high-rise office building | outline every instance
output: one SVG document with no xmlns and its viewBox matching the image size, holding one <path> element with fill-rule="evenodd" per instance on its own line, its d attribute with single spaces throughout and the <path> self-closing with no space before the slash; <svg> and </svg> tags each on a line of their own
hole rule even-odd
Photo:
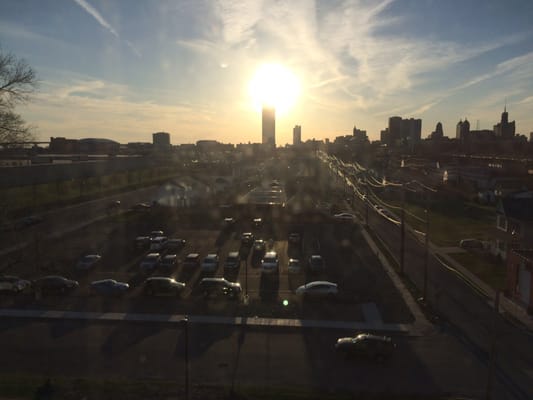
<svg viewBox="0 0 533 400">
<path fill-rule="evenodd" d="M 456 128 L 456 139 L 458 139 L 462 141 L 465 141 L 469 139 L 470 133 L 470 124 L 466 117 L 464 121 L 460 120 L 457 125 Z"/>
<path fill-rule="evenodd" d="M 399 116 L 389 117 L 388 138 L 388 145 L 395 145 L 401 143 L 405 143 L 414 144 L 420 141 L 421 137 L 421 130 L 422 120 L 413 118 L 407 119 L 403 119 Z"/>
<path fill-rule="evenodd" d="M 264 106 L 262 110 L 262 144 L 271 146 L 272 148 L 276 148 L 275 135 L 275 108 L 273 107 Z"/>
<path fill-rule="evenodd" d="M 301 127 L 300 125 L 296 125 L 293 129 L 293 145 L 300 145 L 301 143 Z"/>
<path fill-rule="evenodd" d="M 500 138 L 507 139 L 512 139 L 515 135 L 515 121 L 509 122 L 508 117 L 508 113 L 505 106 L 503 114 L 502 112 L 501 119 L 499 124 L 494 125 L 494 132 L 495 136 Z"/>
</svg>

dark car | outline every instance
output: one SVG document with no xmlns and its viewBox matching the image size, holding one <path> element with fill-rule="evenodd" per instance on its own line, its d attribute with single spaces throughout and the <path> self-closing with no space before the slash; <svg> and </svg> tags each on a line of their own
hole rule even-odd
<svg viewBox="0 0 533 400">
<path fill-rule="evenodd" d="M 172 269 L 176 267 L 177 265 L 177 255 L 173 254 L 165 254 L 167 255 L 163 256 L 159 264 L 159 267 L 167 269 Z"/>
<path fill-rule="evenodd" d="M 35 225 L 39 224 L 43 222 L 43 218 L 39 216 L 27 216 L 18 221 L 16 225 L 16 229 L 22 229 Z"/>
<path fill-rule="evenodd" d="M 129 287 L 130 287 L 128 283 L 123 282 L 119 282 L 113 279 L 105 279 L 103 280 L 93 281 L 90 285 L 90 291 L 96 294 L 112 296 L 119 296 L 123 294 L 128 291 Z"/>
<path fill-rule="evenodd" d="M 241 239 L 241 244 L 244 246 L 250 246 L 253 244 L 254 240 L 254 235 L 250 232 L 246 232 L 242 234 Z"/>
<path fill-rule="evenodd" d="M 266 243 L 264 240 L 260 239 L 256 239 L 253 244 L 253 257 L 256 258 L 261 258 L 265 255 L 266 251 Z"/>
<path fill-rule="evenodd" d="M 149 249 L 150 245 L 150 237 L 148 236 L 137 236 L 135 240 L 135 248 L 139 250 L 144 250 Z"/>
<path fill-rule="evenodd" d="M 312 255 L 309 257 L 309 261 L 308 263 L 310 271 L 315 272 L 321 272 L 325 270 L 325 263 L 321 255 Z"/>
<path fill-rule="evenodd" d="M 168 239 L 166 246 L 167 252 L 173 254 L 175 254 L 180 251 L 184 248 L 187 242 L 183 239 Z"/>
<path fill-rule="evenodd" d="M 339 338 L 335 344 L 335 348 L 338 353 L 342 354 L 346 357 L 362 357 L 379 360 L 384 360 L 390 358 L 396 346 L 390 337 L 370 334 L 362 333 L 354 337 L 347 337 Z"/>
<path fill-rule="evenodd" d="M 29 290 L 32 285 L 30 281 L 22 279 L 16 276 L 8 275 L 2 275 L 0 278 L 0 293 L 16 294 L 24 292 Z"/>
<path fill-rule="evenodd" d="M 224 268 L 227 270 L 234 270 L 238 268 L 240 264 L 240 256 L 239 252 L 235 251 L 231 251 L 233 252 L 229 252 L 227 256 L 224 264 Z"/>
<path fill-rule="evenodd" d="M 64 294 L 75 289 L 79 287 L 79 283 L 77 281 L 65 278 L 66 277 L 51 275 L 53 276 L 47 276 L 37 279 L 33 282 L 33 286 L 35 290 L 43 294 Z"/>
<path fill-rule="evenodd" d="M 198 286 L 198 292 L 202 294 L 205 297 L 220 297 L 220 296 L 232 298 L 238 298 L 242 292 L 241 285 L 236 282 L 231 282 L 223 278 L 203 278 L 200 282 Z"/>
<path fill-rule="evenodd" d="M 185 258 L 183 263 L 184 267 L 191 268 L 200 266 L 200 255 L 197 253 L 189 253 Z"/>
<path fill-rule="evenodd" d="M 144 293 L 151 296 L 177 296 L 181 294 L 186 287 L 185 283 L 179 282 L 172 278 L 166 277 L 151 277 L 146 280 L 144 284 L 143 289 Z"/>
</svg>

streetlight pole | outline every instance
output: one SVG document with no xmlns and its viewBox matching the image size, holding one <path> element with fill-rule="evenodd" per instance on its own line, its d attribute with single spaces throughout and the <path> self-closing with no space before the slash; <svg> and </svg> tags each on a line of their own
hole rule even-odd
<svg viewBox="0 0 533 400">
<path fill-rule="evenodd" d="M 425 251 L 424 270 L 423 293 L 423 299 L 426 300 L 427 298 L 428 271 L 429 251 L 429 211 L 426 204 L 426 208 L 425 213 L 426 213 L 425 242 Z"/>
<path fill-rule="evenodd" d="M 245 302 L 247 305 L 248 301 L 248 260 L 246 257 L 245 262 Z"/>
<path fill-rule="evenodd" d="M 189 342 L 188 338 L 189 334 L 188 329 L 189 321 L 186 315 L 182 321 L 184 328 L 184 342 L 185 374 L 185 382 L 184 380 L 185 388 L 185 399 L 187 400 L 190 398 L 189 381 L 189 368 L 190 370 L 189 361 Z"/>
<path fill-rule="evenodd" d="M 499 312 L 500 290 L 497 290 L 495 295 L 494 310 L 494 315 L 492 323 L 491 342 L 490 354 L 489 359 L 489 365 L 487 382 L 486 391 L 486 400 L 490 400 L 492 397 L 492 386 L 494 374 L 495 365 L 496 357 L 496 339 L 497 337 L 496 332 L 497 320 Z"/>
<path fill-rule="evenodd" d="M 405 213 L 404 209 L 405 207 L 405 195 L 404 184 L 402 184 L 401 189 L 401 199 L 402 203 L 401 212 L 401 232 L 400 255 L 400 275 L 404 275 L 404 264 L 405 242 Z"/>
</svg>

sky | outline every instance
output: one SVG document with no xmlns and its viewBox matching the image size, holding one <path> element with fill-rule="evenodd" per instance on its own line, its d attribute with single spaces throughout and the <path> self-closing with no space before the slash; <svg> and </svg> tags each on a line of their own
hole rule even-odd
<svg viewBox="0 0 533 400">
<path fill-rule="evenodd" d="M 323 139 L 350 134 L 354 126 L 367 131 L 370 140 L 376 140 L 392 115 L 422 119 L 422 137 L 427 136 L 441 120 L 445 134 L 453 138 L 458 120 L 468 118 L 473 128 L 490 129 L 498 122 L 506 102 L 510 120 L 516 120 L 517 133 L 529 135 L 533 127 L 533 2 L 529 0 L 336 0 L 319 1 L 307 0 L 172 0 L 1 0 L 0 5 L 0 48 L 23 58 L 37 71 L 40 85 L 31 102 L 16 109 L 33 127 L 40 140 L 60 136 L 70 138 L 96 137 L 113 139 L 122 143 L 152 141 L 152 132 L 169 131 L 172 144 L 191 143 L 206 138 L 228 143 L 261 142 L 261 116 L 251 100 L 249 85 L 255 71 L 266 63 L 281 64 L 298 78 L 301 90 L 294 106 L 276 120 L 277 145 L 292 143 L 292 127 L 297 124 L 302 126 L 302 139 Z"/>
</svg>

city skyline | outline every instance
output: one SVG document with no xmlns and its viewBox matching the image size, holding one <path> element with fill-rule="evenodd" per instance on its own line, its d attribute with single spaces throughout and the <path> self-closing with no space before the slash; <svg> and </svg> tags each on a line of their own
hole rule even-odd
<svg viewBox="0 0 533 400">
<path fill-rule="evenodd" d="M 272 3 L 267 1 L 242 4 L 234 1 L 206 2 L 157 2 L 150 5 L 90 0 L 60 2 L 20 1 L 0 4 L 1 48 L 22 57 L 37 70 L 41 83 L 33 101 L 16 109 L 29 123 L 36 126 L 38 139 L 45 140 L 52 136 L 109 138 L 122 142 L 149 141 L 152 132 L 170 132 L 172 144 L 195 142 L 199 139 L 212 139 L 224 142 L 261 142 L 261 112 L 254 109 L 247 88 L 255 72 L 261 65 L 271 62 L 283 64 L 301 80 L 301 93 L 292 108 L 276 119 L 277 145 L 291 143 L 294 124 L 306 127 L 302 140 L 332 138 L 349 134 L 354 124 L 367 131 L 370 140 L 376 140 L 391 116 L 422 119 L 422 138 L 427 137 L 438 122 L 442 122 L 445 135 L 453 138 L 457 121 L 466 117 L 475 126 L 478 120 L 481 129 L 491 129 L 497 122 L 506 102 L 508 112 L 516 122 L 516 132 L 528 136 L 533 129 L 532 107 L 533 71 L 533 32 L 529 26 L 533 11 L 533 6 L 527 2 L 474 1 L 466 5 L 460 2 L 380 2 L 346 1 L 332 5 L 326 2 Z M 453 20 L 453 30 L 447 22 Z"/>
</svg>

